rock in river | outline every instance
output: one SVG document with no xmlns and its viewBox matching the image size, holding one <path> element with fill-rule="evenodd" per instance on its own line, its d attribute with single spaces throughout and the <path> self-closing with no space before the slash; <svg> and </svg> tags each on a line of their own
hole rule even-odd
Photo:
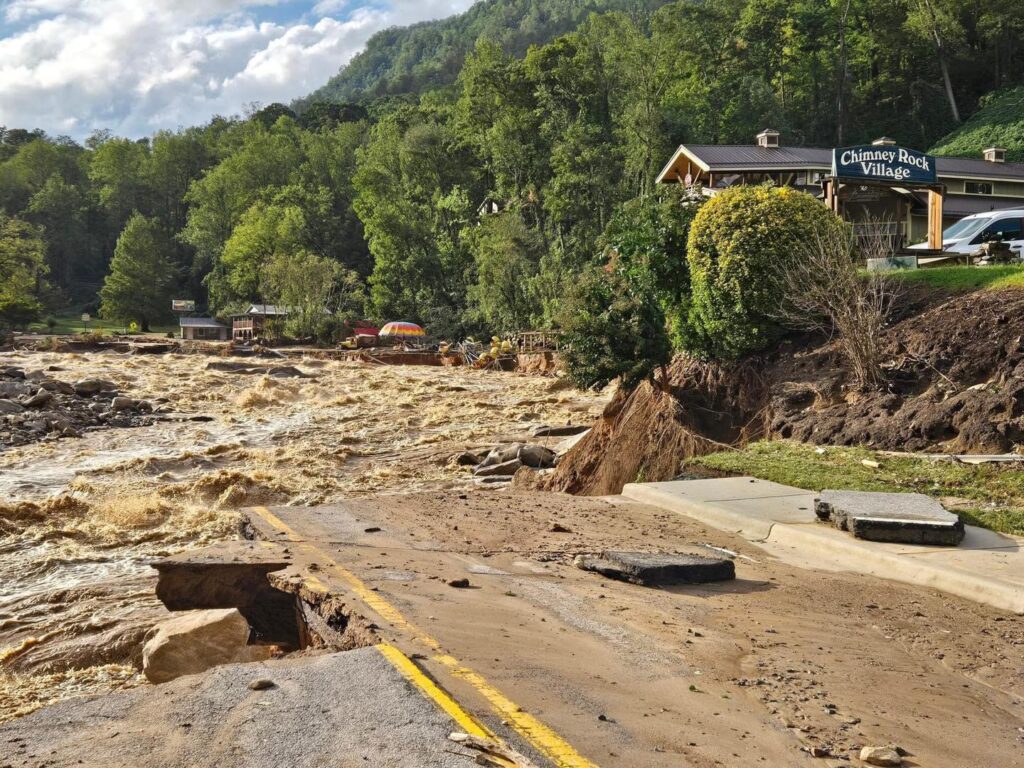
<svg viewBox="0 0 1024 768">
<path fill-rule="evenodd" d="M 40 408 L 50 403 L 53 399 L 53 393 L 45 389 L 40 388 L 36 393 L 24 401 L 23 404 L 26 408 Z"/>
<path fill-rule="evenodd" d="M 6 399 L 0 399 L 0 414 L 16 414 L 24 411 L 24 407 L 20 404 L 12 400 Z"/>
<path fill-rule="evenodd" d="M 552 450 L 544 446 L 533 444 L 522 446 L 518 454 L 518 458 L 524 466 L 540 469 L 549 468 L 555 466 L 556 453 Z"/>
<path fill-rule="evenodd" d="M 99 392 L 116 390 L 116 385 L 108 381 L 97 379 L 84 379 L 77 382 L 73 385 L 75 393 L 82 397 L 90 397 L 100 393 Z"/>
</svg>

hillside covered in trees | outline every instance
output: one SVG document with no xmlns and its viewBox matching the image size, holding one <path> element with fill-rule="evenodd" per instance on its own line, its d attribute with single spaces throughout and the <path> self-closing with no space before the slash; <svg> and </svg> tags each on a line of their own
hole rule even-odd
<svg viewBox="0 0 1024 768">
<path fill-rule="evenodd" d="M 445 19 L 389 29 L 375 35 L 369 40 L 365 49 L 305 101 L 348 101 L 394 95 L 414 94 L 454 84 L 467 56 L 481 37 L 497 42 L 508 52 L 516 56 L 523 56 L 531 45 L 544 44 L 561 35 L 574 31 L 593 13 L 616 11 L 650 13 L 670 0 L 481 0 L 464 13 Z"/>
<path fill-rule="evenodd" d="M 719 0 L 634 3 L 487 1 L 454 19 L 383 34 L 326 89 L 289 107 L 277 103 L 247 114 L 137 140 L 97 133 L 83 143 L 13 126 L 0 133 L 0 326 L 71 308 L 147 324 L 166 312 L 172 293 L 223 315 L 253 300 L 275 301 L 317 287 L 312 299 L 333 311 L 323 327 L 301 331 L 329 337 L 332 324 L 349 315 L 420 321 L 441 336 L 558 326 L 568 291 L 626 237 L 641 245 L 658 216 L 653 177 L 680 142 L 749 142 L 766 125 L 781 129 L 785 143 L 829 146 L 864 142 L 886 133 L 907 145 L 927 149 L 976 111 L 990 91 L 1024 83 L 1024 17 L 1010 0 Z M 981 149 L 962 137 L 956 150 L 973 155 Z M 630 10 L 593 14 L 590 10 L 624 6 Z"/>
</svg>

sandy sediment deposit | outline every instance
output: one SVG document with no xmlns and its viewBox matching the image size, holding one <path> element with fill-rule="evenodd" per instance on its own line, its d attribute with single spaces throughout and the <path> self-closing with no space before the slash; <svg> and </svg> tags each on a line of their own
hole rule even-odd
<svg viewBox="0 0 1024 768">
<path fill-rule="evenodd" d="M 449 368 L 375 366 L 371 364 L 305 360 L 294 364 L 302 376 L 207 368 L 219 359 L 200 355 L 131 356 L 117 353 L 56 353 L 13 352 L 0 355 L 0 367 L 15 366 L 29 372 L 49 368 L 53 377 L 70 382 L 90 377 L 112 381 L 124 395 L 163 404 L 170 411 L 148 426 L 86 430 L 81 437 L 50 439 L 0 450 L 0 657 L 0 719 L 8 719 L 65 696 L 141 683 L 136 671 L 143 636 L 165 612 L 153 595 L 152 559 L 238 534 L 238 508 L 255 504 L 321 504 L 352 496 L 450 488 L 471 482 L 465 471 L 450 460 L 456 453 L 524 433 L 533 423 L 586 423 L 600 413 L 607 395 L 577 393 L 557 379 Z"/>
</svg>

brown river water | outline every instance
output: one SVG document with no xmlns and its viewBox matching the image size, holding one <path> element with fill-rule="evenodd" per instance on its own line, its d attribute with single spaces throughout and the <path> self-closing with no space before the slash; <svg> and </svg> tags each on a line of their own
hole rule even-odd
<svg viewBox="0 0 1024 768">
<path fill-rule="evenodd" d="M 0 450 L 0 720 L 16 717 L 60 698 L 142 684 L 137 668 L 143 637 L 164 612 L 153 593 L 152 559 L 238 535 L 239 508 L 256 504 L 314 505 L 362 495 L 447 488 L 470 484 L 467 471 L 450 460 L 464 448 L 490 446 L 502 435 L 521 433 L 534 423 L 587 423 L 601 411 L 607 395 L 576 392 L 557 379 L 453 368 L 401 367 L 309 359 L 291 362 L 313 378 L 289 379 L 207 370 L 211 357 L 200 355 L 131 356 L 117 353 L 12 352 L 0 354 L 0 366 L 14 365 L 29 371 L 57 365 L 54 377 L 70 382 L 87 377 L 109 379 L 132 398 L 167 398 L 175 412 L 213 416 L 209 422 L 163 420 L 145 427 L 91 431 L 82 436 Z"/>
</svg>

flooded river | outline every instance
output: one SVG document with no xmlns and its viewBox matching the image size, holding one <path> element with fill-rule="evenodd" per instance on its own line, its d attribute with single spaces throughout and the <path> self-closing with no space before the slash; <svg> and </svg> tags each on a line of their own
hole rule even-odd
<svg viewBox="0 0 1024 768">
<path fill-rule="evenodd" d="M 585 423 L 597 415 L 607 398 L 570 389 L 556 379 L 448 368 L 402 367 L 307 359 L 294 363 L 311 378 L 281 378 L 206 369 L 215 358 L 199 355 L 130 356 L 116 353 L 0 353 L 0 367 L 12 365 L 29 371 L 54 367 L 52 376 L 70 382 L 87 377 L 108 379 L 131 397 L 159 400 L 183 416 L 211 416 L 211 421 L 163 420 L 142 428 L 93 430 L 81 436 L 0 450 L 0 721 L 66 696 L 141 683 L 137 670 L 143 635 L 164 613 L 153 593 L 152 559 L 237 534 L 240 508 L 255 504 L 313 505 L 366 494 L 438 489 L 468 483 L 467 472 L 450 461 L 461 450 L 493 444 L 500 436 L 520 433 L 534 423 Z"/>
</svg>

